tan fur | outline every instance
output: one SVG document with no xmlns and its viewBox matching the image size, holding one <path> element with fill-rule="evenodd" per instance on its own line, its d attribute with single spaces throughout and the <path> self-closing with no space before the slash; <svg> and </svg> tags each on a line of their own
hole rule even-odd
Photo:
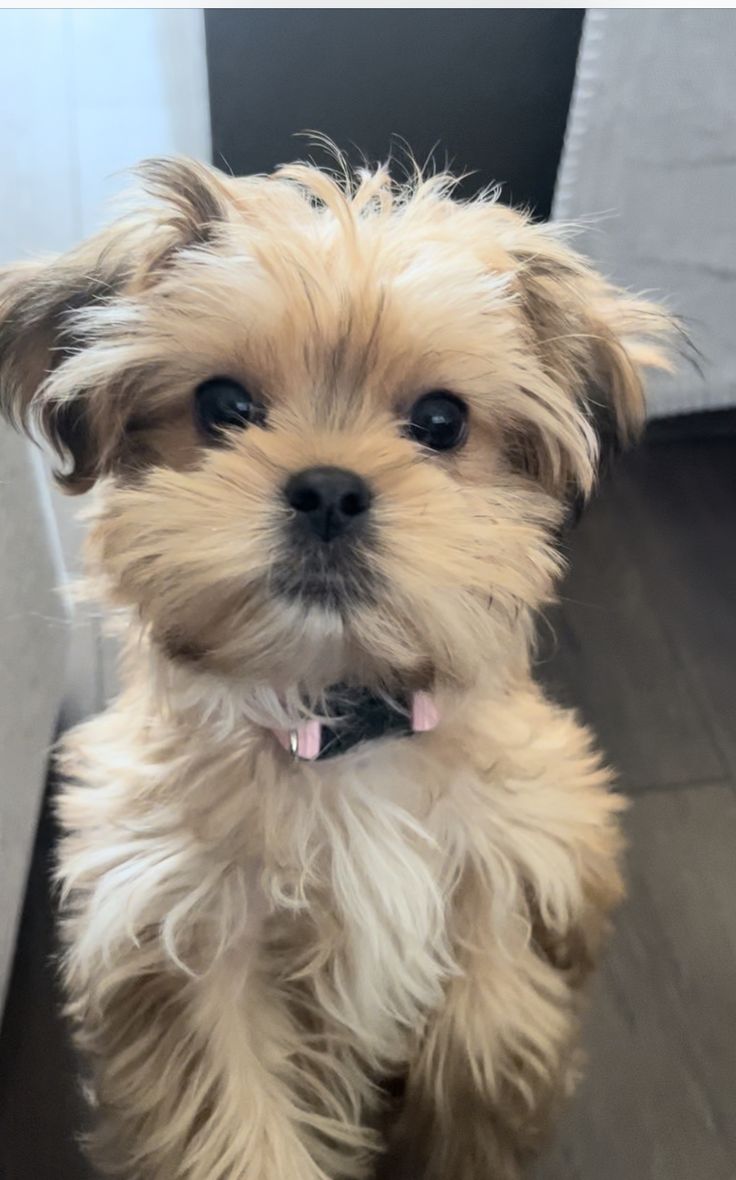
<svg viewBox="0 0 736 1180">
<path fill-rule="evenodd" d="M 90 575 L 125 635 L 124 690 L 107 710 L 64 740 L 61 861 L 70 1006 L 93 1073 L 98 1153 L 108 1172 L 137 1180 L 320 1180 L 370 1176 L 381 1153 L 426 1180 L 512 1180 L 542 1134 L 555 1099 L 573 1083 L 577 991 L 596 954 L 609 908 L 619 899 L 617 801 L 583 727 L 540 694 L 529 675 L 535 611 L 550 598 L 561 564 L 553 543 L 569 497 L 593 485 L 601 413 L 623 438 L 635 433 L 642 416 L 641 366 L 663 363 L 655 340 L 667 330 L 666 316 L 599 279 L 554 233 L 486 197 L 457 203 L 447 176 L 395 187 L 383 171 L 340 179 L 297 165 L 268 178 L 232 179 L 185 161 L 158 161 L 143 170 L 153 200 L 65 259 L 6 271 L 0 280 L 0 402 L 10 418 L 42 429 L 70 465 L 63 482 L 77 492 L 98 481 L 90 538 Z M 369 480 L 375 492 L 375 537 L 364 543 L 375 592 L 339 612 L 284 599 L 273 583 L 278 567 L 297 561 L 283 540 L 289 512 L 280 491 L 289 475 L 313 464 L 348 466 Z M 340 679 L 385 691 L 432 686 L 442 717 L 434 733 L 372 743 L 326 763 L 292 765 L 270 732 L 319 710 L 322 693 Z M 267 404 L 270 428 L 237 432 L 227 448 L 204 447 L 193 424 L 193 390 L 215 374 L 240 379 Z M 469 442 L 455 454 L 425 454 L 400 429 L 415 398 L 433 389 L 450 389 L 470 405 Z M 393 1106 L 382 1083 L 404 1077 L 404 1099 Z"/>
</svg>

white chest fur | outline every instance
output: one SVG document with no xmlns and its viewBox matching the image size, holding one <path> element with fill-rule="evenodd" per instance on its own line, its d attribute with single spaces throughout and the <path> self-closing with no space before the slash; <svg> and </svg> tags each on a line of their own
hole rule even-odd
<svg viewBox="0 0 736 1180">
<path fill-rule="evenodd" d="M 288 813 L 288 828 L 279 830 L 280 851 L 261 878 L 273 913 L 296 911 L 306 919 L 309 946 L 300 948 L 302 976 L 309 976 L 312 991 L 321 1011 L 352 1034 L 372 1055 L 385 1061 L 400 1052 L 406 1034 L 419 1028 L 426 1013 L 439 1005 L 445 980 L 456 970 L 448 940 L 447 921 L 449 863 L 446 848 L 441 848 L 431 824 L 431 795 L 417 777 L 415 759 L 395 758 L 396 743 L 390 743 L 394 755 L 380 747 L 326 766 L 305 769 Z"/>
</svg>

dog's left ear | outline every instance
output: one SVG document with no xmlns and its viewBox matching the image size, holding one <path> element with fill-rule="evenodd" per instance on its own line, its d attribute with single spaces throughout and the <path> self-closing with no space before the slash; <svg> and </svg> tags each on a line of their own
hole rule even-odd
<svg viewBox="0 0 736 1180">
<path fill-rule="evenodd" d="M 530 397 L 542 398 L 563 425 L 554 444 L 550 443 L 549 431 L 531 421 L 520 451 L 528 470 L 567 505 L 571 519 L 580 512 L 598 474 L 609 465 L 613 456 L 639 435 L 645 420 L 644 376 L 648 368 L 671 370 L 668 349 L 676 324 L 663 308 L 635 297 L 607 282 L 557 236 L 554 227 L 525 225 L 515 235 L 513 253 L 517 263 L 517 293 L 532 345 L 544 373 L 544 390 L 529 390 Z M 578 430 L 568 416 L 571 405 L 578 411 Z"/>
</svg>

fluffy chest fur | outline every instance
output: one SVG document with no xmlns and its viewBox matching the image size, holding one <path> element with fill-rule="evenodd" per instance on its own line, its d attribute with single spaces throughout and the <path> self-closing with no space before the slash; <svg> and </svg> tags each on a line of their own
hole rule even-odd
<svg viewBox="0 0 736 1180">
<path fill-rule="evenodd" d="M 207 1127 L 201 1175 L 221 1179 L 253 1175 L 328 1177 L 366 1176 L 366 1161 L 381 1145 L 382 1077 L 410 1074 L 438 1094 L 464 1095 L 469 1077 L 493 1100 L 529 1112 L 539 1092 L 567 1085 L 573 994 L 567 982 L 590 964 L 608 906 L 619 896 L 617 802 L 584 730 L 527 684 L 505 698 L 479 696 L 431 733 L 381 742 L 324 764 L 295 766 L 265 730 L 191 712 L 156 713 L 144 692 L 133 692 L 66 740 L 69 780 L 58 805 L 65 834 L 60 860 L 66 912 L 66 982 L 103 1118 L 100 1151 L 116 1157 L 155 1104 L 160 1135 L 141 1149 L 161 1161 L 153 1180 L 177 1176 L 182 1142 Z M 292 1120 L 302 1129 L 297 1140 L 287 1134 Z M 122 1128 L 116 1111 L 132 1112 Z"/>
<path fill-rule="evenodd" d="M 415 1027 L 420 1014 L 440 1002 L 443 982 L 454 968 L 447 932 L 447 902 L 458 867 L 436 828 L 436 801 L 452 784 L 428 773 L 427 751 L 404 739 L 373 744 L 328 766 L 293 766 L 268 734 L 203 749 L 194 734 L 177 753 L 159 749 L 122 748 L 111 736 L 119 721 L 110 714 L 80 731 L 69 745 L 69 758 L 87 782 L 68 788 L 60 806 L 69 833 L 64 861 L 66 887 L 87 897 L 83 941 L 98 955 L 115 954 L 155 927 L 160 951 L 173 969 L 199 976 L 225 955 L 237 957 L 246 971 L 269 974 L 286 986 L 295 975 L 308 980 L 324 1011 L 369 1042 L 372 1053 L 390 1057 L 397 1030 Z"/>
<path fill-rule="evenodd" d="M 462 721 L 432 734 L 373 743 L 330 764 L 292 766 L 270 737 L 254 727 L 236 735 L 170 721 L 155 727 L 114 710 L 82 728 L 68 743 L 67 759 L 76 780 L 60 802 L 67 834 L 62 873 L 67 891 L 81 902 L 75 949 L 76 961 L 105 963 L 143 944 L 150 959 L 197 979 L 225 957 L 238 961 L 241 970 L 288 991 L 297 986 L 302 998 L 354 1038 L 366 1056 L 383 1063 L 403 1054 L 405 1040 L 440 1003 L 449 980 L 458 973 L 454 902 L 468 873 L 475 874 L 486 894 L 485 919 L 500 953 L 530 936 L 526 898 L 531 889 L 547 925 L 565 927 L 581 904 L 580 841 L 594 847 L 604 839 L 615 801 L 600 788 L 605 781 L 576 725 L 530 690 L 505 704 L 481 703 Z"/>
</svg>

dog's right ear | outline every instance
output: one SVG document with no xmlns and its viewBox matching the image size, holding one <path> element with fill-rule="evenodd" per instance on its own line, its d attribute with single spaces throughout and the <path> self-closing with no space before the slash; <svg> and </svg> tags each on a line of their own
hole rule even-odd
<svg viewBox="0 0 736 1180">
<path fill-rule="evenodd" d="M 14 264 L 0 270 L 0 413 L 14 425 L 30 434 L 35 430 L 46 438 L 60 459 L 71 459 L 72 471 L 59 480 L 69 491 L 84 491 L 93 482 L 96 472 L 96 458 L 79 399 L 61 403 L 49 402 L 38 396 L 48 378 L 78 346 L 71 325 L 73 314 L 88 306 L 111 300 L 125 285 L 128 272 L 123 260 L 96 248 L 97 242 L 57 260 Z"/>
<path fill-rule="evenodd" d="M 135 296 L 150 286 L 173 261 L 179 249 L 206 245 L 214 227 L 227 216 L 225 179 L 213 169 L 186 160 L 165 159 L 146 162 L 139 170 L 145 192 L 157 202 L 131 213 L 66 255 L 51 260 L 21 263 L 0 269 L 0 415 L 29 434 L 40 433 L 70 469 L 56 477 L 64 490 L 74 493 L 85 492 L 101 474 L 113 469 L 124 424 L 107 393 L 91 385 L 59 398 L 53 395 L 53 377 L 69 359 L 81 352 L 86 344 L 82 327 L 85 312 L 112 303 L 122 296 Z"/>
</svg>

